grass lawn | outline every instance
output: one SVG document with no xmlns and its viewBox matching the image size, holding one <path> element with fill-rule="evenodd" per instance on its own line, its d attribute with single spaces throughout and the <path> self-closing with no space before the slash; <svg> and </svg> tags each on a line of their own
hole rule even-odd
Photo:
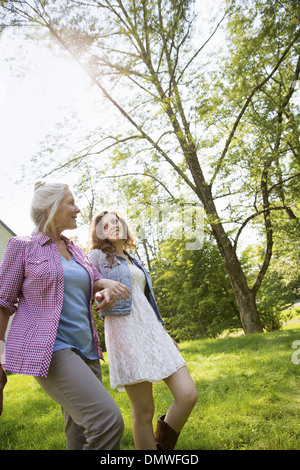
<svg viewBox="0 0 300 470">
<path fill-rule="evenodd" d="M 282 330 L 269 333 L 185 342 L 180 344 L 182 354 L 196 383 L 200 398 L 188 422 L 181 433 L 176 450 L 284 450 L 300 449 L 300 399 L 299 395 L 300 375 L 300 342 L 296 349 L 291 348 L 294 341 L 300 341 L 300 322 L 286 325 Z M 10 375 L 9 380 L 4 392 L 4 409 L 0 422 L 0 450 L 54 450 L 65 449 L 64 425 L 60 409 L 40 388 L 32 377 Z M 132 435 L 130 403 L 126 393 L 111 391 L 109 384 L 108 361 L 103 366 L 103 382 L 113 396 L 120 408 L 125 422 L 125 430 L 122 442 L 122 449 L 134 449 Z M 155 420 L 166 411 L 172 399 L 171 394 L 162 382 L 155 386 L 155 401 L 156 409 Z"/>
</svg>

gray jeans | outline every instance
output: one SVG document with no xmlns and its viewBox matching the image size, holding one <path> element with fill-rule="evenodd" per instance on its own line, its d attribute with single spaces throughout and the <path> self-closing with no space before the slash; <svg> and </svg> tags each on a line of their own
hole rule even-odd
<svg viewBox="0 0 300 470">
<path fill-rule="evenodd" d="M 36 381 L 54 401 L 61 405 L 65 423 L 65 432 L 67 439 L 67 450 L 120 450 L 120 442 L 124 429 L 124 422 L 118 407 L 113 399 L 101 382 L 102 374 L 99 360 L 84 360 L 71 348 L 54 352 L 47 377 L 35 377 Z"/>
</svg>

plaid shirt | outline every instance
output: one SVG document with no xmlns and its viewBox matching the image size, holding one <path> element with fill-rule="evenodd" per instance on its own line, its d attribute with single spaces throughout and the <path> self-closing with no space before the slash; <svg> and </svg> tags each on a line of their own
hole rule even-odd
<svg viewBox="0 0 300 470">
<path fill-rule="evenodd" d="M 16 312 L 11 325 L 5 347 L 4 361 L 4 367 L 11 372 L 37 376 L 47 376 L 48 371 L 52 356 L 56 333 L 62 308 L 64 292 L 64 274 L 58 250 L 55 242 L 51 238 L 36 230 L 31 237 L 14 237 L 9 240 L 0 270 L 0 306 L 7 308 L 12 314 Z M 82 250 L 71 241 L 64 237 L 67 246 L 76 261 L 89 272 L 91 288 L 90 307 L 90 318 L 93 336 L 99 356 L 103 359 L 96 328 L 91 309 L 93 294 L 93 282 L 103 278 Z"/>
</svg>

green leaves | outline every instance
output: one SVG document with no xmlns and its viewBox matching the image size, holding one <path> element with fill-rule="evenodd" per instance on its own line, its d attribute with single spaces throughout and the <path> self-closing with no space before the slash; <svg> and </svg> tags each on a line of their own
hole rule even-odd
<svg viewBox="0 0 300 470">
<path fill-rule="evenodd" d="M 239 321 L 233 293 L 223 264 L 217 248 L 213 243 L 206 239 L 202 249 L 193 251 L 186 250 L 185 245 L 186 240 L 169 240 L 161 243 L 158 255 L 152 264 L 153 269 L 154 287 L 160 309 L 166 321 L 168 329 L 175 338 L 181 341 L 200 337 L 215 336 L 227 328 L 241 326 Z"/>
</svg>

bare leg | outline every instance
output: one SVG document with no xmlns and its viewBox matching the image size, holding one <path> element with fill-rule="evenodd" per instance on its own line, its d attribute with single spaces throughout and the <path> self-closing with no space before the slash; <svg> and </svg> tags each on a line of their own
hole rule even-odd
<svg viewBox="0 0 300 470">
<path fill-rule="evenodd" d="M 152 383 L 148 382 L 142 382 L 140 383 L 126 386 L 126 391 L 130 399 L 132 407 L 133 429 L 133 434 L 135 445 L 137 450 L 156 450 L 156 444 L 154 438 L 153 429 L 154 403 L 152 391 Z"/>
<path fill-rule="evenodd" d="M 175 398 L 166 415 L 165 421 L 170 427 L 178 433 L 181 431 L 197 401 L 198 395 L 194 382 L 186 366 L 184 366 L 164 380 Z"/>
</svg>

